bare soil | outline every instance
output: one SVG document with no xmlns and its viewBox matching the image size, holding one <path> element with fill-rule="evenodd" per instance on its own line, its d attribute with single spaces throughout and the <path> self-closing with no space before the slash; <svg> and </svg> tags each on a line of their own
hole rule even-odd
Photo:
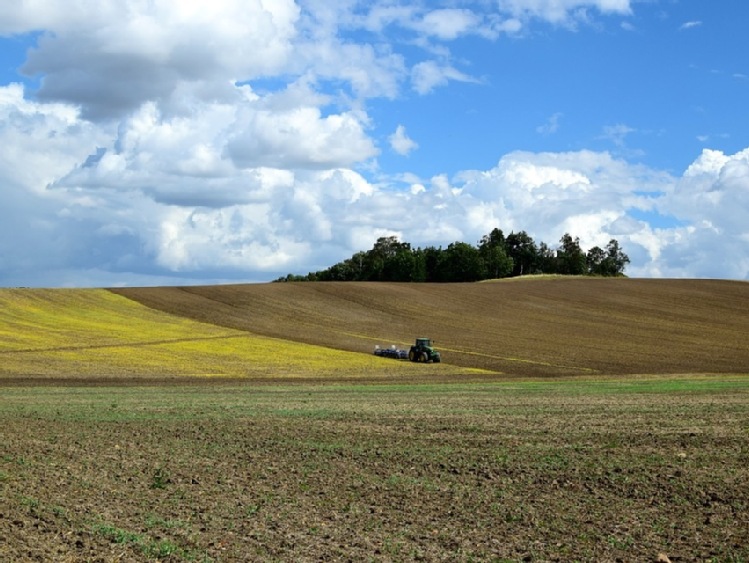
<svg viewBox="0 0 749 563">
<path fill-rule="evenodd" d="M 675 280 L 551 278 L 472 284 L 295 283 L 173 288 L 132 288 L 111 290 L 154 308 L 205 322 L 265 335 L 371 354 L 374 344 L 410 344 L 416 336 L 433 337 L 447 362 L 466 367 L 477 367 L 519 376 L 598 375 L 690 373 L 749 373 L 749 283 L 715 280 Z"/>
<path fill-rule="evenodd" d="M 749 554 L 749 383 L 745 378 L 724 388 L 706 381 L 676 381 L 672 391 L 655 382 L 615 385 L 578 383 L 385 386 L 216 386 L 137 388 L 6 388 L 0 415 L 0 560 L 9 561 L 655 561 L 663 554 L 673 561 L 747 561 Z"/>
</svg>

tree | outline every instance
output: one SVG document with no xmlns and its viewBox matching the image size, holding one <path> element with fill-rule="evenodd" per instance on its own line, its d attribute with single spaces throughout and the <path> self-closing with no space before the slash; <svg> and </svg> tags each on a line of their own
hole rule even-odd
<svg viewBox="0 0 749 563">
<path fill-rule="evenodd" d="M 385 269 L 388 262 L 394 260 L 398 253 L 405 251 L 410 252 L 410 243 L 402 243 L 394 236 L 378 238 L 372 249 L 365 253 L 363 261 L 362 277 L 359 279 L 373 281 L 386 281 Z"/>
<path fill-rule="evenodd" d="M 422 257 L 425 273 L 424 281 L 429 282 L 434 282 L 443 281 L 440 279 L 440 264 L 443 251 L 441 247 L 437 248 L 433 246 L 429 246 L 424 249 L 419 251 Z"/>
<path fill-rule="evenodd" d="M 419 263 L 415 254 L 411 249 L 409 243 L 404 243 L 397 248 L 395 253 L 385 259 L 381 277 L 383 280 L 403 282 L 410 281 L 416 281 L 423 276 L 417 271 Z"/>
<path fill-rule="evenodd" d="M 507 253 L 513 262 L 512 276 L 518 276 L 534 273 L 538 257 L 538 249 L 532 238 L 524 230 L 517 233 L 512 233 L 506 238 Z"/>
<path fill-rule="evenodd" d="M 624 269 L 629 262 L 629 258 L 620 248 L 618 241 L 611 239 L 607 245 L 605 250 L 597 246 L 588 251 L 587 258 L 588 270 L 590 274 L 605 276 L 618 276 L 623 274 Z"/>
<path fill-rule="evenodd" d="M 617 240 L 611 239 L 606 248 L 607 257 L 604 261 L 606 264 L 606 275 L 616 276 L 623 275 L 626 265 L 630 263 L 630 259 L 621 249 Z"/>
<path fill-rule="evenodd" d="M 495 228 L 481 239 L 477 247 L 461 242 L 451 243 L 446 249 L 431 247 L 413 249 L 409 243 L 401 242 L 395 236 L 379 237 L 370 251 L 356 253 L 349 258 L 325 270 L 310 273 L 305 276 L 288 275 L 275 281 L 387 281 L 410 282 L 470 282 L 484 279 L 536 273 L 557 273 L 569 275 L 591 274 L 609 276 L 622 275 L 625 267 L 630 261 L 615 239 L 611 239 L 605 249 L 595 247 L 584 253 L 580 247 L 579 240 L 566 232 L 560 240 L 560 245 L 556 251 L 541 241 L 538 246 L 524 230 L 505 237 L 501 229 Z"/>
<path fill-rule="evenodd" d="M 561 274 L 570 275 L 584 275 L 587 271 L 587 261 L 586 256 L 581 249 L 578 236 L 573 239 L 568 233 L 565 233 L 560 240 L 561 245 L 557 252 L 557 272 Z"/>
<path fill-rule="evenodd" d="M 500 229 L 495 228 L 491 233 L 482 237 L 478 247 L 479 253 L 484 262 L 486 276 L 490 278 L 502 278 L 506 277 L 512 272 L 513 266 L 513 260 L 507 254 L 505 237 Z"/>
<path fill-rule="evenodd" d="M 593 275 L 605 275 L 603 264 L 606 257 L 606 252 L 598 246 L 595 246 L 588 251 L 586 258 L 588 272 Z"/>
<path fill-rule="evenodd" d="M 440 279 L 437 281 L 450 282 L 469 282 L 481 280 L 486 278 L 486 270 L 484 262 L 477 248 L 467 243 L 461 242 L 455 242 L 450 244 L 443 254 L 440 261 Z"/>
<path fill-rule="evenodd" d="M 555 273 L 557 271 L 556 260 L 556 253 L 546 243 L 541 242 L 538 247 L 535 269 L 534 272 L 538 273 L 547 274 Z"/>
</svg>

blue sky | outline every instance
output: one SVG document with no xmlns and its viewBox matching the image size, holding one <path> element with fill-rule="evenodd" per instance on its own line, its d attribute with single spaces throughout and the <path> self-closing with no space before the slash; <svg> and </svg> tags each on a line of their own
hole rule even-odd
<svg viewBox="0 0 749 563">
<path fill-rule="evenodd" d="M 17 0 L 0 6 L 0 165 L 0 286 L 95 286 L 254 282 L 323 268 L 370 247 L 379 236 L 394 235 L 417 246 L 476 241 L 496 227 L 508 232 L 522 230 L 554 247 L 565 232 L 579 237 L 585 249 L 616 238 L 632 260 L 627 272 L 631 276 L 749 279 L 749 79 L 748 3 L 738 0 L 618 0 L 272 1 L 215 0 L 208 5 L 199 1 L 85 0 L 71 4 L 37 0 Z"/>
</svg>

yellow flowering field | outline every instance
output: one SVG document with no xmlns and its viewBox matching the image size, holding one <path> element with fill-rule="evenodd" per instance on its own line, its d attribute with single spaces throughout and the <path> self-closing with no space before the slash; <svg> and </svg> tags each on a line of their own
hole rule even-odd
<svg viewBox="0 0 749 563">
<path fill-rule="evenodd" d="M 418 375 L 427 369 L 431 375 L 455 373 L 458 368 L 444 364 L 427 366 L 382 359 L 367 354 L 347 352 L 324 347 L 267 337 L 196 321 L 152 309 L 103 289 L 1 289 L 0 294 L 0 376 L 116 377 L 121 376 L 165 377 L 182 376 L 265 377 L 303 378 L 316 377 L 346 377 Z M 460 373 L 482 371 L 459 368 Z"/>
</svg>

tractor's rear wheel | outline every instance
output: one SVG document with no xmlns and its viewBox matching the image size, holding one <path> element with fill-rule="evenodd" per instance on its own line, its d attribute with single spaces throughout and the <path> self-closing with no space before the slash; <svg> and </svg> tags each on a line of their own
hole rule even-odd
<svg viewBox="0 0 749 563">
<path fill-rule="evenodd" d="M 427 363 L 429 360 L 428 355 L 426 352 L 422 352 L 421 356 L 421 360 L 422 362 Z"/>
<path fill-rule="evenodd" d="M 414 351 L 412 350 L 410 350 L 408 355 L 408 359 L 412 362 L 418 361 L 417 360 L 417 359 Z"/>
</svg>

